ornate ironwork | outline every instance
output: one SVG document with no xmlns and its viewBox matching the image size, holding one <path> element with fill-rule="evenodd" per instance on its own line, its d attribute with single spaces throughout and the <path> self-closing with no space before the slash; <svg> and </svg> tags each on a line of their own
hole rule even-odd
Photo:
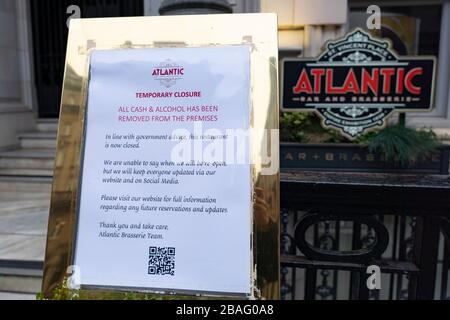
<svg viewBox="0 0 450 320">
<path fill-rule="evenodd" d="M 328 270 L 321 270 L 322 281 L 320 285 L 318 286 L 316 290 L 316 294 L 323 300 L 325 300 L 333 296 L 335 292 L 335 288 L 331 285 L 329 283 L 330 271 Z"/>
<path fill-rule="evenodd" d="M 290 235 L 288 231 L 289 219 L 289 210 L 281 210 L 280 214 L 281 224 L 280 242 L 281 250 L 281 254 L 286 254 L 295 253 L 295 249 L 294 238 Z M 280 273 L 281 271 L 280 280 L 281 280 L 280 291 L 281 299 L 285 300 L 288 295 L 293 293 L 293 286 L 287 280 L 288 275 L 289 271 L 287 267 L 281 267 Z"/>
<path fill-rule="evenodd" d="M 381 256 L 386 249 L 389 241 L 389 235 L 386 227 L 375 218 L 371 216 L 345 215 L 322 215 L 316 213 L 303 216 L 296 226 L 295 231 L 295 242 L 300 251 L 304 253 L 309 259 L 327 261 L 356 262 L 367 262 L 377 257 Z M 329 233 L 325 232 L 321 242 L 328 243 L 326 246 L 318 248 L 310 244 L 306 239 L 306 232 L 311 226 L 320 222 L 325 222 L 326 227 L 329 221 L 352 221 L 356 223 L 367 225 L 375 233 L 375 240 L 365 248 L 347 251 L 332 250 L 333 241 L 330 237 Z"/>
<path fill-rule="evenodd" d="M 335 295 L 335 287 L 329 283 L 330 274 L 329 270 L 324 269 L 319 272 L 322 278 L 321 284 L 316 288 L 316 293 L 323 301 Z M 335 237 L 331 234 L 331 221 L 323 221 L 324 230 L 323 234 L 319 238 L 319 246 L 321 250 L 328 251 L 336 248 L 336 241 Z"/>
<path fill-rule="evenodd" d="M 450 257 L 450 182 L 447 175 L 357 173 L 297 171 L 293 169 L 281 173 L 281 207 L 291 212 L 288 231 L 292 232 L 297 249 L 295 254 L 282 254 L 282 265 L 290 270 L 305 270 L 305 276 L 301 282 L 297 282 L 297 292 L 304 290 L 304 299 L 449 299 Z M 378 265 L 383 276 L 380 290 L 370 290 L 366 285 L 368 265 Z M 299 210 L 310 212 L 297 218 L 291 214 Z M 311 241 L 311 230 L 315 239 Z"/>
</svg>

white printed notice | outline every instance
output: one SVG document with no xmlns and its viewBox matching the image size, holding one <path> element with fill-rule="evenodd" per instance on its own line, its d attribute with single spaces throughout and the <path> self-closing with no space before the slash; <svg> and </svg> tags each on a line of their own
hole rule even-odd
<svg viewBox="0 0 450 320">
<path fill-rule="evenodd" d="M 251 236 L 252 232 L 251 171 L 249 161 L 229 161 L 238 153 L 248 155 L 250 146 L 237 138 L 231 141 L 230 131 L 248 131 L 250 120 L 250 50 L 248 46 L 222 46 L 224 47 L 135 49 L 103 51 L 94 51 L 91 56 L 79 213 L 74 264 L 78 271 L 80 284 L 85 287 L 115 287 L 164 292 L 183 292 L 187 291 L 250 295 L 252 286 L 252 259 Z"/>
</svg>

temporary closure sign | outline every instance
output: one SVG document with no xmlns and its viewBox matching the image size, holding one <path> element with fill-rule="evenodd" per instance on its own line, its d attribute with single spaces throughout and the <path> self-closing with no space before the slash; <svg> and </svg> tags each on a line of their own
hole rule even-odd
<svg viewBox="0 0 450 320">
<path fill-rule="evenodd" d="M 224 152 L 236 155 L 236 148 L 226 148 L 229 129 L 248 130 L 250 125 L 250 46 L 237 46 L 94 51 L 91 57 L 84 154 L 82 169 L 81 192 L 74 264 L 78 268 L 80 284 L 86 287 L 142 288 L 157 291 L 187 291 L 250 295 L 252 286 L 252 251 L 251 247 L 252 219 L 251 171 L 248 157 L 240 163 L 234 162 Z M 240 147 L 244 155 L 249 153 L 248 142 Z"/>
</svg>

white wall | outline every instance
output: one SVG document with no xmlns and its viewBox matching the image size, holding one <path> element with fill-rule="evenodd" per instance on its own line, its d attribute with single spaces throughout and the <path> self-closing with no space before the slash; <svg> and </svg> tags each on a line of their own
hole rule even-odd
<svg viewBox="0 0 450 320">
<path fill-rule="evenodd" d="M 348 18 L 348 4 L 347 0 L 287 0 L 283 1 L 261 0 L 261 12 L 274 12 L 278 14 L 279 37 L 279 42 L 280 50 L 301 50 L 304 57 L 314 57 L 320 54 L 326 41 L 342 36 L 346 29 Z"/>
</svg>

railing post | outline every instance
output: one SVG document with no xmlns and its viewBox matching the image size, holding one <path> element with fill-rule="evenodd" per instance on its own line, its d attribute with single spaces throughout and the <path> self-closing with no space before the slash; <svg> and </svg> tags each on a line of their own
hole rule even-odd
<svg viewBox="0 0 450 320">
<path fill-rule="evenodd" d="M 350 275 L 350 286 L 349 290 L 350 300 L 358 300 L 360 295 L 359 291 L 361 291 L 359 289 L 361 285 L 361 276 L 360 272 L 356 272 L 352 271 Z M 353 223 L 352 244 L 352 250 L 359 249 L 362 247 L 361 240 L 361 224 L 357 223 Z"/>
<path fill-rule="evenodd" d="M 417 223 L 416 228 L 416 246 L 420 246 L 414 253 L 414 261 L 420 269 L 420 273 L 417 280 L 417 284 L 416 299 L 421 300 L 432 300 L 434 297 L 436 282 L 436 274 L 438 255 L 440 230 L 439 225 L 439 219 L 435 217 L 424 217 L 421 223 Z"/>
<path fill-rule="evenodd" d="M 317 270 L 315 269 L 306 269 L 305 274 L 305 294 L 304 299 L 307 300 L 316 300 L 316 288 L 317 274 Z"/>
</svg>

